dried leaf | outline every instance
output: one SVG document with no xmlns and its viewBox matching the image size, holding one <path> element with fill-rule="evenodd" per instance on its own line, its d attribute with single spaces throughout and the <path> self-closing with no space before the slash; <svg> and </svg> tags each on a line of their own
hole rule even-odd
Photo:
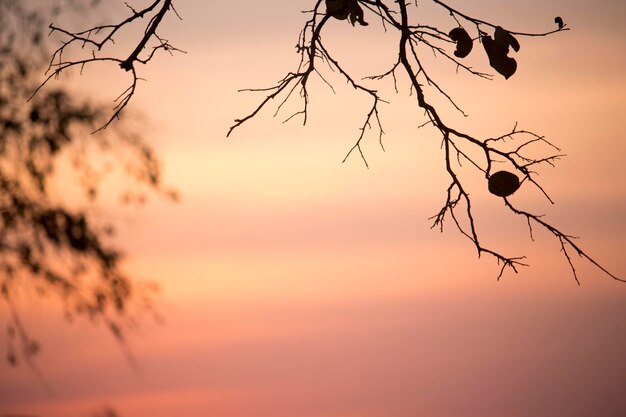
<svg viewBox="0 0 626 417">
<path fill-rule="evenodd" d="M 494 33 L 495 43 L 497 49 L 502 51 L 505 55 L 508 54 L 508 46 L 512 47 L 515 52 L 518 52 L 520 48 L 520 44 L 515 37 L 501 27 L 497 26 Z"/>
<path fill-rule="evenodd" d="M 369 24 L 364 21 L 364 13 L 357 0 L 325 0 L 326 6 L 326 13 L 339 20 L 344 20 L 349 17 L 349 20 L 353 26 L 358 22 L 361 26 L 366 26 Z"/>
<path fill-rule="evenodd" d="M 325 0 L 326 8 L 326 13 L 337 19 L 342 20 L 346 20 L 349 14 L 349 10 L 347 6 L 347 0 Z"/>
<path fill-rule="evenodd" d="M 560 16 L 556 16 L 558 17 L 555 17 L 554 21 L 558 26 L 558 28 L 559 30 L 563 28 L 564 27 L 564 23 L 562 18 Z"/>
<path fill-rule="evenodd" d="M 463 58 L 469 55 L 473 47 L 473 43 L 472 39 L 464 28 L 460 27 L 456 27 L 449 32 L 449 36 L 452 40 L 456 42 L 456 49 L 454 55 L 460 58 Z"/>
<path fill-rule="evenodd" d="M 517 67 L 517 63 L 515 59 L 507 56 L 508 52 L 508 45 L 503 49 L 501 45 L 497 45 L 495 41 L 489 36 L 485 34 L 481 39 L 485 50 L 488 56 L 490 65 L 493 68 L 507 79 L 511 77 L 516 71 Z"/>
</svg>

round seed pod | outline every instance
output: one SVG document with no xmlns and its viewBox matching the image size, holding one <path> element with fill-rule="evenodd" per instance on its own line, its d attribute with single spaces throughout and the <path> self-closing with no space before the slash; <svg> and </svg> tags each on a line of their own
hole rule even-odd
<svg viewBox="0 0 626 417">
<path fill-rule="evenodd" d="M 514 174 L 510 172 L 506 171 L 498 171 L 490 176 L 488 180 L 488 190 L 493 194 L 500 197 L 506 197 L 511 195 L 520 188 L 520 182 L 518 177 Z"/>
</svg>

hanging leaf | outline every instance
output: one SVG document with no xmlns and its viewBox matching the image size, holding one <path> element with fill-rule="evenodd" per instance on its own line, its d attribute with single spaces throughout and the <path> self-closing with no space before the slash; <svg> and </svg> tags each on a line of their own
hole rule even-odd
<svg viewBox="0 0 626 417">
<path fill-rule="evenodd" d="M 366 26 L 369 24 L 364 21 L 364 13 L 357 0 L 325 0 L 326 6 L 326 13 L 337 19 L 342 20 L 349 18 L 349 20 L 353 26 L 358 22 L 361 26 Z"/>
<path fill-rule="evenodd" d="M 449 32 L 449 36 L 452 40 L 456 42 L 456 49 L 454 55 L 460 58 L 463 58 L 469 55 L 473 47 L 473 43 L 472 39 L 464 28 L 458 27 L 453 29 Z"/>
<path fill-rule="evenodd" d="M 558 30 L 563 29 L 564 25 L 563 19 L 559 16 L 557 16 L 558 17 L 555 17 L 554 21 L 558 26 Z"/>
<path fill-rule="evenodd" d="M 506 197 L 511 195 L 520 188 L 520 182 L 518 177 L 514 174 L 510 172 L 506 171 L 498 171 L 490 176 L 488 180 L 488 190 L 493 194 L 500 197 Z"/>
<path fill-rule="evenodd" d="M 347 0 L 326 0 L 326 13 L 337 19 L 341 20 L 345 20 L 348 16 L 350 11 L 347 5 Z"/>
<path fill-rule="evenodd" d="M 502 43 L 498 43 L 488 35 L 485 35 L 480 38 L 489 59 L 490 66 L 507 79 L 511 77 L 516 71 L 517 67 L 517 63 L 515 59 L 508 56 L 508 43 L 504 48 Z M 519 50 L 519 44 L 517 46 Z"/>
<path fill-rule="evenodd" d="M 348 0 L 348 4 L 350 9 L 349 19 L 353 26 L 357 21 L 361 26 L 366 26 L 369 24 L 364 21 L 364 13 L 357 0 Z"/>
<path fill-rule="evenodd" d="M 497 49 L 502 51 L 505 55 L 508 54 L 508 46 L 512 47 L 515 52 L 518 52 L 520 48 L 520 44 L 515 37 L 501 27 L 497 26 L 494 33 L 495 43 Z"/>
</svg>

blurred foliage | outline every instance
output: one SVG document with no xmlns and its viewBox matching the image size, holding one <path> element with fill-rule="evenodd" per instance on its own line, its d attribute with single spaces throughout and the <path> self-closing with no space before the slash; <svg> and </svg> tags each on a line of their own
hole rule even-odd
<svg viewBox="0 0 626 417">
<path fill-rule="evenodd" d="M 110 243 L 114 228 L 95 216 L 93 207 L 97 202 L 102 179 L 116 170 L 123 173 L 125 181 L 123 195 L 125 202 L 144 202 L 148 194 L 156 192 L 176 199 L 176 193 L 163 188 L 160 164 L 151 148 L 137 132 L 122 120 L 109 130 L 92 134 L 102 122 L 104 106 L 65 88 L 62 83 L 41 90 L 31 98 L 48 64 L 50 43 L 44 33 L 51 18 L 65 11 L 95 7 L 99 1 L 87 0 L 82 3 L 75 0 L 48 3 L 8 0 L 0 0 L 0 294 L 10 313 L 6 330 L 8 345 L 6 360 L 16 366 L 22 361 L 32 365 L 32 358 L 40 351 L 40 344 L 30 337 L 20 318 L 15 296 L 24 288 L 35 289 L 32 293 L 61 300 L 67 317 L 85 317 L 97 322 L 103 322 L 119 341 L 124 342 L 125 333 L 137 314 L 153 311 L 155 284 L 140 282 L 122 271 L 120 252 Z M 61 164 L 71 172 L 70 178 L 59 174 Z M 80 190 L 78 199 L 72 189 Z"/>
</svg>

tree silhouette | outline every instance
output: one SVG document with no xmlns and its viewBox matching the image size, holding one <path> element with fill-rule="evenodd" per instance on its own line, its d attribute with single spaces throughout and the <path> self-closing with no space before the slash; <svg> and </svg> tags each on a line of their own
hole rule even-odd
<svg viewBox="0 0 626 417">
<path fill-rule="evenodd" d="M 62 86 L 43 90 L 33 96 L 48 62 L 51 51 L 44 35 L 45 21 L 58 16 L 62 8 L 30 10 L 24 2 L 17 0 L 0 0 L 0 295 L 11 313 L 6 331 L 9 344 L 6 358 L 13 366 L 23 361 L 38 372 L 32 359 L 40 349 L 40 344 L 31 337 L 22 323 L 15 299 L 16 294 L 25 288 L 33 288 L 37 294 L 62 300 L 67 318 L 82 317 L 103 323 L 123 345 L 126 330 L 135 313 L 152 309 L 153 294 L 157 287 L 152 283 L 143 283 L 124 273 L 120 265 L 121 253 L 110 244 L 111 225 L 97 217 L 93 205 L 98 198 L 101 181 L 108 172 L 117 170 L 126 173 L 128 188 L 122 192 L 126 201 L 142 202 L 148 193 L 156 192 L 174 198 L 175 194 L 163 186 L 159 162 L 149 144 L 131 127 L 121 122 L 105 133 L 90 134 L 108 120 L 106 106 L 86 100 Z M 82 12 L 97 5 L 97 0 L 83 6 L 70 0 L 60 4 L 67 11 Z M 58 174 L 60 164 L 72 166 L 72 179 Z M 82 198 L 67 198 L 66 190 L 81 189 Z"/>
<path fill-rule="evenodd" d="M 51 23 L 49 27 L 52 34 L 59 34 L 65 37 L 65 41 L 53 52 L 46 72 L 47 76 L 44 82 L 35 90 L 34 95 L 51 80 L 57 78 L 64 72 L 75 67 L 83 68 L 94 63 L 114 62 L 122 69 L 131 74 L 131 80 L 128 87 L 117 97 L 113 112 L 97 130 L 102 130 L 106 128 L 118 117 L 134 95 L 140 79 L 136 64 L 147 64 L 160 51 L 165 51 L 171 54 L 175 52 L 186 53 L 171 45 L 168 40 L 160 36 L 157 31 L 165 15 L 171 11 L 178 15 L 171 0 L 156 0 L 145 8 L 136 10 L 132 6 L 125 2 L 129 12 L 128 17 L 116 24 L 97 25 L 89 28 L 76 31 L 70 31 Z M 137 24 L 141 24 L 144 17 L 150 17 L 144 28 L 144 33 L 131 53 L 118 57 L 119 52 L 114 47 L 116 35 L 125 27 Z M 70 55 L 77 50 L 81 58 L 77 59 L 66 59 L 66 55 Z"/>
<path fill-rule="evenodd" d="M 112 140 L 131 152 L 134 159 L 134 177 L 149 190 L 163 191 L 158 164 L 148 144 L 135 134 L 129 133 L 120 119 L 137 90 L 141 65 L 149 63 L 156 54 L 182 52 L 160 34 L 160 26 L 167 16 L 179 17 L 172 0 L 155 0 L 139 10 L 127 3 L 127 16 L 115 23 L 73 28 L 50 24 L 50 33 L 62 38 L 61 45 L 49 51 L 42 40 L 42 15 L 27 11 L 18 0 L 0 0 L 2 64 L 0 72 L 3 81 L 0 93 L 0 178 L 2 213 L 0 236 L 0 267 L 4 272 L 0 290 L 10 305 L 13 287 L 28 281 L 63 299 L 71 313 L 104 320 L 118 338 L 123 339 L 122 323 L 130 300 L 141 292 L 134 281 L 120 270 L 118 252 L 105 244 L 108 227 L 98 225 L 90 214 L 52 199 L 49 189 L 56 161 L 71 148 L 79 154 L 75 168 L 82 177 L 87 199 L 96 198 L 98 174 L 83 156 L 87 145 L 108 149 Z M 426 62 L 425 53 L 441 58 L 463 76 L 487 79 L 513 77 L 521 64 L 514 58 L 525 38 L 549 36 L 570 30 L 561 17 L 554 18 L 554 26 L 539 34 L 512 30 L 457 9 L 440 0 L 423 0 L 449 17 L 445 27 L 423 21 L 416 2 L 384 0 L 316 0 L 296 43 L 300 62 L 275 85 L 246 91 L 265 92 L 265 98 L 250 112 L 234 121 L 226 136 L 259 115 L 263 108 L 275 106 L 276 115 L 286 110 L 285 103 L 300 100 L 300 109 L 286 116 L 286 120 L 301 118 L 306 125 L 312 93 L 309 81 L 316 76 L 334 90 L 324 75 L 332 71 L 370 102 L 353 146 L 347 151 L 344 161 L 356 153 L 368 167 L 363 144 L 372 129 L 382 146 L 384 133 L 380 105 L 389 99 L 375 88 L 377 81 L 392 79 L 397 93 L 401 87 L 415 96 L 415 105 L 424 112 L 424 123 L 439 132 L 432 140 L 441 141 L 441 155 L 449 181 L 442 206 L 431 219 L 433 227 L 443 231 L 446 221 L 471 242 L 479 257 L 484 254 L 493 257 L 500 266 L 498 279 L 509 269 L 515 272 L 525 264 L 525 256 L 511 256 L 482 242 L 471 197 L 471 187 L 461 166 L 467 166 L 484 177 L 484 185 L 508 210 L 526 221 L 532 239 L 534 226 L 550 232 L 557 241 L 576 282 L 580 284 L 572 257 L 576 253 L 616 281 L 625 281 L 603 267 L 575 242 L 574 238 L 510 198 L 521 187 L 535 187 L 550 203 L 554 203 L 539 181 L 537 169 L 555 164 L 565 154 L 542 135 L 515 125 L 511 129 L 493 137 L 483 137 L 455 127 L 436 100 L 443 98 L 456 113 L 466 115 Z M 355 28 L 372 24 L 397 36 L 397 56 L 385 72 L 359 80 L 341 64 L 341 60 L 323 42 L 325 29 L 341 20 Z M 81 69 L 103 62 L 115 62 L 131 79 L 111 109 L 78 99 L 66 90 L 49 87 L 50 82 L 73 68 Z M 21 339 L 23 357 L 30 358 L 39 347 L 27 336 L 14 313 L 8 336 Z M 129 51 L 116 48 L 115 39 L 126 26 L 142 27 L 142 33 Z M 490 68 L 476 69 L 465 62 L 466 56 L 483 53 Z M 33 75 L 44 71 L 41 60 L 33 55 L 47 55 L 45 77 L 35 84 Z M 80 280 L 94 271 L 97 278 L 87 286 Z M 24 49 L 36 49 L 38 54 L 23 55 Z M 17 355 L 12 351 L 8 360 L 17 362 Z"/>
<path fill-rule="evenodd" d="M 512 256 L 482 243 L 472 204 L 469 182 L 460 168 L 465 163 L 485 178 L 484 185 L 508 210 L 526 221 L 531 239 L 534 227 L 545 229 L 558 240 L 563 255 L 576 281 L 580 284 L 573 260 L 575 254 L 591 263 L 615 281 L 626 281 L 607 270 L 576 243 L 575 237 L 562 231 L 540 215 L 522 208 L 509 197 L 522 187 L 535 187 L 550 204 L 554 203 L 538 179 L 537 170 L 544 166 L 553 166 L 565 154 L 542 135 L 515 125 L 509 130 L 493 137 L 482 137 L 455 127 L 439 106 L 435 107 L 433 98 L 443 98 L 457 113 L 467 116 L 426 63 L 425 54 L 433 55 L 446 61 L 462 75 L 490 80 L 495 76 L 488 70 L 470 67 L 464 60 L 470 54 L 485 54 L 491 69 L 506 79 L 515 75 L 519 64 L 514 56 L 521 47 L 519 39 L 549 36 L 570 30 L 560 16 L 554 17 L 554 26 L 543 32 L 535 33 L 512 30 L 461 11 L 440 0 L 424 0 L 448 16 L 449 23 L 444 27 L 435 26 L 420 15 L 417 1 L 381 0 L 317 0 L 307 13 L 309 17 L 300 33 L 296 49 L 300 58 L 296 69 L 287 73 L 277 84 L 264 88 L 241 90 L 267 93 L 265 97 L 250 113 L 237 119 L 227 132 L 228 137 L 240 126 L 259 115 L 262 109 L 275 104 L 275 116 L 285 110 L 287 101 L 301 100 L 300 110 L 286 116 L 285 121 L 301 117 L 303 125 L 308 121 L 311 96 L 309 81 L 316 76 L 334 90 L 333 85 L 323 76 L 330 71 L 336 74 L 372 103 L 360 126 L 360 133 L 344 158 L 344 162 L 355 152 L 368 167 L 362 144 L 370 130 L 378 131 L 377 138 L 382 147 L 384 131 L 380 115 L 380 104 L 388 101 L 375 88 L 376 82 L 389 78 L 393 80 L 396 94 L 401 81 L 416 100 L 416 104 L 425 114 L 423 126 L 431 124 L 439 134 L 433 140 L 441 141 L 442 157 L 449 180 L 442 206 L 431 219 L 433 228 L 438 228 L 443 232 L 446 220 L 472 243 L 479 257 L 484 254 L 494 257 L 500 267 L 498 280 L 508 268 L 517 273 L 520 266 L 527 266 L 524 256 Z M 156 0 L 144 8 L 137 10 L 128 5 L 128 16 L 120 22 L 72 31 L 51 24 L 50 31 L 63 35 L 66 39 L 52 55 L 47 78 L 42 85 L 72 67 L 81 67 L 104 61 L 113 61 L 132 76 L 129 87 L 122 92 L 110 116 L 101 128 L 109 126 L 128 104 L 134 94 L 138 81 L 137 64 L 147 64 L 157 52 L 182 52 L 158 34 L 159 25 L 169 12 L 180 18 L 171 0 Z M 336 20 L 345 21 L 355 27 L 378 24 L 382 31 L 395 33 L 397 37 L 397 59 L 390 63 L 386 72 L 359 80 L 343 67 L 340 61 L 325 45 L 322 36 L 327 26 Z M 107 49 L 120 29 L 136 23 L 145 16 L 150 16 L 136 47 L 129 53 Z M 77 59 L 64 59 L 64 53 L 80 45 L 82 56 Z"/>
<path fill-rule="evenodd" d="M 542 37 L 569 30 L 561 17 L 554 18 L 555 27 L 542 33 L 532 33 L 510 30 L 460 11 L 439 0 L 426 0 L 449 15 L 449 26 L 437 27 L 421 20 L 417 2 L 385 0 L 317 0 L 300 34 L 297 48 L 301 60 L 295 71 L 289 72 L 275 85 L 266 88 L 246 90 L 266 92 L 266 96 L 252 112 L 235 120 L 227 135 L 259 114 L 262 109 L 277 100 L 276 114 L 280 113 L 286 103 L 296 97 L 303 101 L 300 110 L 287 116 L 286 121 L 300 116 L 306 125 L 310 100 L 309 81 L 316 75 L 333 88 L 323 75 L 328 71 L 336 72 L 351 86 L 370 100 L 371 106 L 363 119 L 359 135 L 343 161 L 356 151 L 367 166 L 362 144 L 368 130 L 378 130 L 378 139 L 382 146 L 384 131 L 380 116 L 379 104 L 386 101 L 372 84 L 391 77 L 397 93 L 400 76 L 407 80 L 407 89 L 416 97 L 416 105 L 425 112 L 425 125 L 432 125 L 439 134 L 436 140 L 440 140 L 449 181 L 443 206 L 432 218 L 432 227 L 443 231 L 445 220 L 451 221 L 459 232 L 471 241 L 479 257 L 485 253 L 496 259 L 500 267 L 498 280 L 508 268 L 518 273 L 518 267 L 526 265 L 524 256 L 510 256 L 483 243 L 480 238 L 469 186 L 460 170 L 464 162 L 485 177 L 485 185 L 494 196 L 501 198 L 506 208 L 527 221 L 531 240 L 534 225 L 547 230 L 557 239 L 575 280 L 580 284 L 572 258 L 576 254 L 590 262 L 614 280 L 625 282 L 602 266 L 574 241 L 575 237 L 565 233 L 538 215 L 519 207 L 508 198 L 522 186 L 536 187 L 549 202 L 554 202 L 538 181 L 536 169 L 544 165 L 552 166 L 565 154 L 543 136 L 517 126 L 495 137 L 481 137 L 455 127 L 432 102 L 431 96 L 443 97 L 458 113 L 467 116 L 425 63 L 424 54 L 430 54 L 445 60 L 462 74 L 491 80 L 493 75 L 468 65 L 462 60 L 470 54 L 481 53 L 475 44 L 481 44 L 491 68 L 507 79 L 515 74 L 518 64 L 513 56 L 521 47 L 517 38 Z M 397 60 L 390 63 L 388 71 L 360 81 L 342 66 L 339 59 L 325 45 L 322 38 L 325 27 L 335 20 L 347 20 L 354 26 L 378 22 L 384 31 L 394 31 L 397 36 Z M 533 157 L 539 150 L 543 156 Z"/>
</svg>

